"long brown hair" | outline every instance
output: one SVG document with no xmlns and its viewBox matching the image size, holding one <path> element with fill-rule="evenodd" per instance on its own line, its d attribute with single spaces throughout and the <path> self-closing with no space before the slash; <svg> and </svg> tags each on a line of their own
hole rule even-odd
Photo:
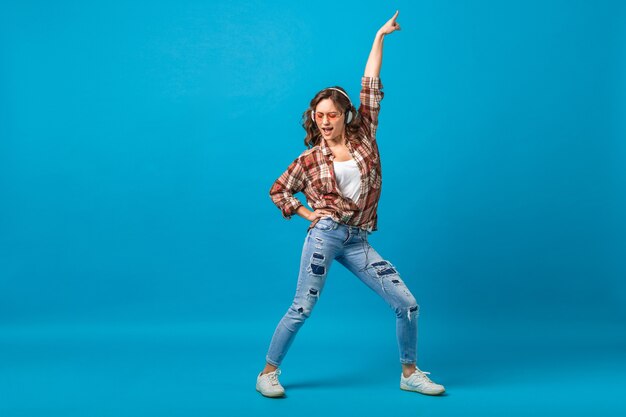
<svg viewBox="0 0 626 417">
<path fill-rule="evenodd" d="M 346 92 L 343 88 L 337 86 L 324 89 L 317 93 L 311 101 L 309 107 L 302 115 L 302 125 L 306 132 L 304 143 L 307 148 L 311 148 L 319 144 L 321 140 L 321 133 L 315 122 L 311 119 L 311 111 L 315 110 L 318 103 L 323 100 L 330 98 L 343 114 L 345 118 L 349 112 L 353 112 L 353 118 L 351 122 L 345 126 L 345 130 L 346 138 L 353 141 L 358 140 L 358 134 L 360 130 L 365 130 L 367 125 L 362 119 L 358 113 L 355 107 L 350 104 L 350 100 L 345 96 L 339 92 L 330 88 L 336 88 Z"/>
</svg>

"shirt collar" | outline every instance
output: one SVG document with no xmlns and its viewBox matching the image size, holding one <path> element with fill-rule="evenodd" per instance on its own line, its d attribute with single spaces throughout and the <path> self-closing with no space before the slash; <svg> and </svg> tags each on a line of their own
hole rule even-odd
<svg viewBox="0 0 626 417">
<path fill-rule="evenodd" d="M 320 147 L 322 151 L 322 152 L 325 156 L 332 155 L 332 153 L 331 149 L 327 146 L 326 141 L 322 136 L 320 143 Z"/>
</svg>

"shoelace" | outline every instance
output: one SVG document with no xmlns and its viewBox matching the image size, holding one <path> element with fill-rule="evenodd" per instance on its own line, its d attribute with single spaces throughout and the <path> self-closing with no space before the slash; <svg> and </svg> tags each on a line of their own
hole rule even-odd
<svg viewBox="0 0 626 417">
<path fill-rule="evenodd" d="M 429 383 L 433 383 L 426 375 L 430 375 L 430 372 L 424 371 L 422 371 L 418 369 L 416 369 L 413 374 L 412 374 L 407 378 L 410 380 L 416 380 L 416 379 Z"/>
<path fill-rule="evenodd" d="M 280 368 L 275 371 L 270 373 L 268 373 L 268 377 L 272 385 L 278 385 L 279 383 L 277 378 L 278 374 L 279 376 L 281 372 Z"/>
</svg>

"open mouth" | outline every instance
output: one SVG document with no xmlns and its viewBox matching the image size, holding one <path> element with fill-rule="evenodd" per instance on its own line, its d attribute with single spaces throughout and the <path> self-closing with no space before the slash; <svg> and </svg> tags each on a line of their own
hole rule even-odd
<svg viewBox="0 0 626 417">
<path fill-rule="evenodd" d="M 331 127 L 327 127 L 329 128 L 321 128 L 321 131 L 324 133 L 322 134 L 328 135 L 332 132 L 333 128 Z"/>
</svg>

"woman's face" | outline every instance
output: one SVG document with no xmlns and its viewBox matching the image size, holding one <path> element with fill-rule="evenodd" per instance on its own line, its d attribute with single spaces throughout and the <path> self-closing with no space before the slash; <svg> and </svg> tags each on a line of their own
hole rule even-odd
<svg viewBox="0 0 626 417">
<path fill-rule="evenodd" d="M 320 101 L 315 108 L 315 122 L 326 140 L 337 140 L 342 137 L 344 130 L 344 124 L 345 116 L 341 110 L 337 107 L 332 99 L 328 98 Z"/>
</svg>

